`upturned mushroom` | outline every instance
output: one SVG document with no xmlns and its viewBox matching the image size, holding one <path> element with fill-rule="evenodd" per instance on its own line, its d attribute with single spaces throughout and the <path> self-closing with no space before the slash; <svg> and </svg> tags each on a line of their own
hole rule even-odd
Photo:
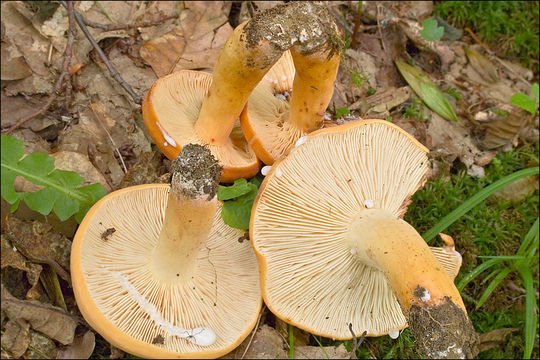
<svg viewBox="0 0 540 360">
<path fill-rule="evenodd" d="M 228 39 L 219 56 L 212 75 L 190 71 L 181 71 L 158 79 L 146 95 L 142 107 L 145 125 L 156 144 L 169 159 L 173 159 L 185 143 L 197 143 L 207 145 L 223 167 L 221 182 L 230 182 L 241 177 L 247 178 L 256 174 L 261 164 L 241 133 L 238 119 L 253 89 L 285 51 L 294 46 L 293 55 L 294 61 L 301 63 L 306 73 L 297 86 L 299 112 L 308 111 L 297 121 L 313 129 L 313 115 L 328 104 L 326 98 L 320 99 L 319 90 L 310 87 L 323 87 L 318 78 L 314 81 L 308 72 L 319 68 L 320 56 L 339 57 L 335 53 L 336 47 L 330 47 L 328 39 L 335 34 L 335 24 L 330 21 L 331 17 L 323 6 L 306 2 L 291 2 L 262 12 L 236 28 Z M 250 142 L 257 143 L 264 134 L 258 134 L 256 139 L 250 138 Z"/>
<path fill-rule="evenodd" d="M 298 139 L 310 132 L 322 127 L 325 111 L 331 99 L 340 59 L 340 47 L 337 39 L 338 29 L 326 8 L 313 6 L 296 12 L 285 12 L 282 16 L 275 19 L 273 24 L 263 24 L 263 27 L 279 27 L 286 34 L 291 34 L 291 47 L 265 76 L 250 96 L 246 107 L 242 113 L 240 121 L 245 136 L 258 157 L 266 164 L 270 165 L 287 155 Z"/>
<path fill-rule="evenodd" d="M 452 280 L 460 263 L 460 257 L 452 249 L 431 249 L 414 228 L 402 219 L 413 193 L 424 185 L 429 170 L 428 149 L 403 130 L 389 122 L 380 120 L 366 120 L 316 131 L 307 136 L 304 143 L 292 149 L 287 157 L 274 164 L 263 182 L 253 207 L 249 233 L 259 261 L 263 297 L 269 309 L 284 321 L 315 334 L 336 339 L 350 339 L 349 322 L 357 334 L 367 331 L 367 336 L 394 335 L 408 324 L 422 354 L 431 358 L 472 358 L 477 354 L 477 336 L 469 319 L 463 301 Z"/>
<path fill-rule="evenodd" d="M 254 326 L 262 305 L 256 260 L 250 243 L 238 241 L 244 232 L 224 225 L 220 215 L 220 205 L 215 196 L 221 169 L 209 150 L 199 145 L 187 144 L 172 163 L 173 174 L 171 184 L 152 184 L 129 187 L 108 194 L 91 208 L 81 223 L 74 238 L 71 254 L 71 273 L 75 297 L 80 311 L 90 326 L 113 345 L 129 353 L 146 358 L 215 358 L 230 352 L 247 336 Z"/>
</svg>

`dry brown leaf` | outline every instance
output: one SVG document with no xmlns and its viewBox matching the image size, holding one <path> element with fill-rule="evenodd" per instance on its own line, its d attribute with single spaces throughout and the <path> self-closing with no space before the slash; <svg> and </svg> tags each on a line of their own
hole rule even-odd
<svg viewBox="0 0 540 360">
<path fill-rule="evenodd" d="M 487 333 L 479 334 L 480 341 L 479 348 L 479 352 L 481 352 L 497 347 L 501 346 L 504 341 L 506 336 L 512 332 L 520 330 L 519 328 L 502 328 L 496 329 L 491 331 Z"/>
<path fill-rule="evenodd" d="M 101 173 L 93 166 L 88 157 L 80 153 L 68 151 L 59 151 L 50 155 L 55 159 L 55 168 L 68 171 L 74 171 L 83 177 L 83 182 L 81 185 L 83 186 L 95 183 L 99 183 L 109 192 L 112 190 Z"/>
<path fill-rule="evenodd" d="M 37 299 L 40 295 L 36 288 L 39 284 L 39 279 L 42 269 L 42 265 L 27 262 L 23 255 L 18 252 L 16 248 L 8 242 L 7 236 L 3 234 L 1 236 L 1 269 L 8 267 L 26 272 L 26 278 L 31 288 L 26 292 L 25 297 L 28 299 Z M 18 282 L 17 286 L 26 286 L 22 282 Z M 6 278 L 6 287 L 10 279 Z"/>
<path fill-rule="evenodd" d="M 489 199 L 493 200 L 510 201 L 514 206 L 519 204 L 525 199 L 530 196 L 531 196 L 534 191 L 539 189 L 538 175 L 534 175 L 519 179 L 504 187 L 492 195 Z"/>
<path fill-rule="evenodd" d="M 74 334 L 77 323 L 73 318 L 60 308 L 47 304 L 32 300 L 20 300 L 12 296 L 2 285 L 2 307 L 9 319 L 19 321 L 27 321 L 33 329 L 42 333 L 52 339 L 58 341 L 64 345 L 71 344 L 74 338 Z"/>
<path fill-rule="evenodd" d="M 186 8 L 182 10 L 180 17 L 180 25 L 165 35 L 148 41 L 141 46 L 140 55 L 152 68 L 158 77 L 183 69 L 194 69 L 213 68 L 220 50 L 228 37 L 232 32 L 232 27 L 228 24 L 228 20 L 223 10 L 225 2 L 204 2 L 194 1 L 186 4 Z"/>
<path fill-rule="evenodd" d="M 70 282 L 70 277 L 65 269 L 69 269 L 69 257 L 71 245 L 71 241 L 65 237 L 53 231 L 52 226 L 38 221 L 29 222 L 20 220 L 13 216 L 8 216 L 5 221 L 6 227 L 6 236 L 13 246 L 31 261 L 41 263 L 46 263 L 60 276 L 65 280 Z"/>
<path fill-rule="evenodd" d="M 6 96 L 6 94 L 3 90 L 1 93 L 1 128 L 4 129 L 10 127 L 14 124 L 21 118 L 30 115 L 43 106 L 45 99 L 41 100 L 30 98 L 29 100 L 23 96 Z M 58 121 L 44 116 L 38 116 L 26 122 L 21 126 L 24 128 L 28 128 L 36 132 L 54 124 L 58 124 Z"/>
<path fill-rule="evenodd" d="M 509 105 L 505 107 L 503 103 L 496 107 L 502 110 L 509 110 L 506 116 L 502 117 L 497 116 L 494 120 L 484 123 L 479 126 L 479 131 L 482 132 L 480 143 L 485 149 L 493 149 L 501 147 L 508 144 L 514 144 L 521 129 L 529 125 L 532 125 L 534 117 L 524 110 L 520 108 Z"/>
<path fill-rule="evenodd" d="M 23 356 L 24 359 L 52 359 L 56 358 L 57 350 L 55 342 L 46 336 L 36 331 L 30 330 L 30 341 L 29 346 Z"/>
<path fill-rule="evenodd" d="M 343 343 L 336 347 L 332 346 L 321 347 L 317 346 L 298 346 L 297 347 L 295 343 L 294 352 L 294 359 L 350 359 L 350 353 L 346 349 Z"/>
<path fill-rule="evenodd" d="M 30 325 L 25 321 L 10 320 L 6 324 L 4 328 L 4 332 L 1 337 L 1 345 L 2 349 L 8 352 L 11 358 L 18 358 L 22 356 L 25 352 L 28 346 L 30 341 L 29 336 L 29 329 Z"/>
<path fill-rule="evenodd" d="M 7 41 L 1 43 L 1 74 L 0 76 L 1 80 L 18 80 L 23 79 L 32 75 L 32 71 L 26 63 L 24 58 L 15 47 L 11 46 L 11 44 Z"/>
<path fill-rule="evenodd" d="M 496 66 L 486 57 L 480 53 L 476 51 L 471 47 L 466 47 L 465 52 L 467 56 L 471 65 L 478 74 L 485 80 L 491 83 L 496 83 L 499 79 L 499 77 Z"/>
<path fill-rule="evenodd" d="M 467 129 L 454 122 L 449 121 L 444 119 L 435 113 L 426 110 L 427 114 L 431 117 L 427 131 L 426 146 L 431 150 L 430 157 L 435 158 L 441 157 L 445 162 L 451 164 L 457 157 L 466 166 L 468 174 L 475 177 L 484 177 L 484 171 L 483 166 L 486 165 L 484 157 L 486 154 L 478 148 L 471 138 Z M 482 159 L 482 167 L 477 163 Z"/>
<path fill-rule="evenodd" d="M 95 345 L 95 337 L 94 333 L 89 329 L 84 335 L 75 337 L 73 343 L 67 347 L 58 351 L 56 359 L 88 359 L 92 355 Z"/>
<path fill-rule="evenodd" d="M 250 334 L 234 351 L 222 357 L 224 359 L 230 358 L 237 359 L 274 359 L 287 358 L 287 352 L 285 348 L 285 342 L 283 339 L 275 329 L 266 324 L 264 324 L 258 328 L 252 340 Z M 246 351 L 249 344 L 249 348 Z M 242 357 L 244 353 L 246 354 Z"/>
</svg>

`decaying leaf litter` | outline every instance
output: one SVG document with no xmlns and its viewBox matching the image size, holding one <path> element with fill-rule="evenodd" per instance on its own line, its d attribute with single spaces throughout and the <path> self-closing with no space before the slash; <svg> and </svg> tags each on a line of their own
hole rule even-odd
<svg viewBox="0 0 540 360">
<path fill-rule="evenodd" d="M 220 50 L 235 26 L 253 16 L 256 11 L 271 8 L 281 2 L 76 2 L 73 9 L 85 19 L 87 29 L 107 58 L 105 63 L 78 26 L 70 22 L 65 6 L 58 6 L 47 15 L 21 2 L 2 2 L 2 132 L 10 129 L 26 117 L 36 114 L 10 133 L 24 142 L 26 154 L 37 151 L 52 154 L 57 168 L 77 171 L 88 184 L 98 182 L 108 191 L 142 183 L 167 182 L 170 162 L 157 152 L 144 128 L 137 99 L 143 97 L 158 77 L 182 69 L 191 69 L 211 72 Z M 406 130 L 429 148 L 433 167 L 430 178 L 453 168 L 457 160 L 465 165 L 470 176 L 480 177 L 496 153 L 538 139 L 538 117 L 510 104 L 510 97 L 517 92 L 527 93 L 538 75 L 516 63 L 496 57 L 466 34 L 456 39 L 430 42 L 420 36 L 421 22 L 432 15 L 433 2 L 365 2 L 359 20 L 355 22 L 356 2 L 341 1 L 326 3 L 338 24 L 350 38 L 341 62 L 333 98 L 325 117 L 325 123 L 344 123 L 359 117 L 389 119 Z M 77 223 L 72 219 L 61 223 L 54 214 L 44 217 L 22 205 L 14 214 L 9 214 L 9 205 L 2 199 L 2 357 L 60 357 L 89 358 L 95 346 L 94 334 L 79 314 L 69 284 L 69 248 Z M 396 60 L 412 62 L 444 92 L 456 88 L 462 97 L 447 96 L 460 121 L 454 122 L 423 106 L 420 118 L 404 117 L 403 110 L 418 96 L 407 84 L 394 64 Z M 263 358 L 286 357 L 288 349 L 286 325 L 266 311 L 262 313 L 258 328 L 229 357 Z M 310 346 L 308 334 L 295 330 L 295 356 L 299 358 L 347 358 L 351 355 L 343 348 Z M 21 179 L 15 183 L 16 191 L 34 191 L 33 184 Z M 132 90 L 131 95 L 110 72 L 111 65 Z M 352 113 L 335 120 L 335 109 L 347 106 Z M 101 355 L 118 352 L 98 341 Z M 67 68 L 65 53 L 71 54 Z M 499 341 L 489 338 L 486 343 Z"/>
</svg>

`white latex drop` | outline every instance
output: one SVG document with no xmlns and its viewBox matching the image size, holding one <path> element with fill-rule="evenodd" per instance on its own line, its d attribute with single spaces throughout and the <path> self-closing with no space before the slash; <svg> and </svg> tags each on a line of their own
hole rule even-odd
<svg viewBox="0 0 540 360">
<path fill-rule="evenodd" d="M 365 207 L 368 208 L 373 208 L 374 206 L 374 201 L 372 200 L 365 200 L 364 203 Z"/>
<path fill-rule="evenodd" d="M 307 136 L 304 136 L 300 137 L 297 141 L 296 140 L 295 147 L 297 147 L 303 144 L 307 141 Z"/>
<path fill-rule="evenodd" d="M 195 328 L 190 331 L 192 333 L 187 338 L 189 341 L 197 345 L 203 346 L 207 346 L 212 344 L 214 343 L 216 339 L 216 335 L 211 329 L 203 328 Z"/>
<path fill-rule="evenodd" d="M 264 177 L 265 176 L 268 174 L 272 167 L 273 166 L 264 166 L 263 168 L 262 166 L 261 173 Z"/>
<path fill-rule="evenodd" d="M 168 135 L 159 123 L 160 122 L 156 122 L 156 124 L 161 132 L 163 137 L 171 146 L 176 147 L 176 143 L 174 139 Z"/>
<path fill-rule="evenodd" d="M 388 332 L 388 335 L 393 339 L 397 339 L 399 336 L 399 332 L 400 334 L 399 330 L 392 330 Z"/>
<path fill-rule="evenodd" d="M 282 100 L 286 101 L 286 99 L 285 95 L 281 94 L 277 93 L 279 94 L 275 94 L 274 96 L 279 99 Z"/>
</svg>

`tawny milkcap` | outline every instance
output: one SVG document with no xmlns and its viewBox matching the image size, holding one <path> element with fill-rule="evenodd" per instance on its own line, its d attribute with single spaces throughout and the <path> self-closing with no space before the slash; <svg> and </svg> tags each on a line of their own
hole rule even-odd
<svg viewBox="0 0 540 360">
<path fill-rule="evenodd" d="M 429 170 L 428 149 L 403 130 L 386 120 L 366 120 L 316 131 L 308 135 L 282 160 L 274 164 L 263 182 L 253 207 L 249 233 L 259 260 L 263 298 L 270 310 L 285 321 L 314 334 L 336 339 L 350 339 L 349 322 L 358 334 L 367 331 L 367 336 L 394 335 L 408 324 L 423 354 L 428 357 L 471 357 L 475 355 L 477 338 L 460 295 L 453 282 L 461 263 L 460 257 L 450 245 L 442 249 L 430 248 L 414 228 L 402 219 L 412 194 L 424 185 Z"/>
<path fill-rule="evenodd" d="M 256 260 L 250 242 L 238 242 L 244 232 L 224 225 L 221 216 L 221 206 L 215 196 L 221 169 L 210 151 L 199 145 L 186 145 L 172 165 L 173 175 L 171 184 L 150 184 L 125 188 L 111 193 L 100 200 L 91 208 L 81 223 L 74 238 L 71 253 L 71 275 L 77 305 L 88 324 L 109 342 L 124 351 L 145 358 L 216 358 L 229 352 L 239 345 L 254 327 L 262 305 Z"/>
<path fill-rule="evenodd" d="M 298 139 L 310 132 L 322 127 L 325 111 L 331 99 L 340 59 L 339 45 L 336 40 L 338 32 L 332 17 L 325 7 L 308 4 L 303 11 L 286 13 L 274 20 L 286 34 L 290 34 L 290 43 L 294 44 L 264 77 L 248 99 L 248 103 L 241 115 L 241 125 L 246 138 L 257 155 L 264 163 L 269 165 L 287 155 Z"/>
<path fill-rule="evenodd" d="M 321 56 L 327 56 L 333 59 L 330 63 L 337 64 L 335 59 L 339 59 L 336 42 L 328 41 L 336 32 L 336 27 L 324 6 L 307 2 L 291 2 L 262 12 L 237 27 L 228 39 L 219 56 L 212 75 L 197 75 L 193 72 L 183 71 L 158 79 L 147 94 L 143 102 L 142 109 L 145 125 L 156 144 L 169 159 L 173 159 L 187 141 L 208 145 L 223 167 L 221 182 L 230 182 L 241 177 L 250 177 L 256 174 L 260 167 L 257 157 L 239 131 L 238 119 L 252 91 L 282 54 L 294 45 L 292 52 L 295 63 L 302 64 L 305 74 L 296 86 L 299 94 L 298 103 L 299 112 L 306 112 L 298 121 L 312 128 L 314 113 L 321 119 L 331 92 L 324 90 L 325 96 L 321 96 L 316 88 L 326 89 L 327 83 L 320 82 L 320 76 L 313 77 L 309 72 L 320 68 Z"/>
</svg>

